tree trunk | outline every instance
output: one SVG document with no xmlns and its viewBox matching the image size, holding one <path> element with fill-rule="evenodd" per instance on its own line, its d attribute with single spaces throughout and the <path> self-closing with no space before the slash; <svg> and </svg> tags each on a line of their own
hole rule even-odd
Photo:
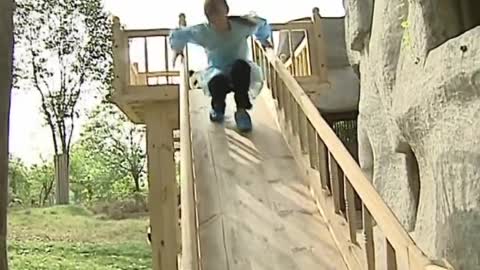
<svg viewBox="0 0 480 270">
<path fill-rule="evenodd" d="M 69 173 L 68 158 L 68 154 L 60 154 L 55 156 L 54 162 L 55 168 L 56 192 L 56 204 L 62 205 L 63 204 L 69 204 Z"/>
<path fill-rule="evenodd" d="M 8 195 L 8 143 L 10 102 L 12 78 L 13 48 L 13 14 L 14 0 L 2 0 L 0 3 L 0 270 L 7 270 L 8 268 L 6 241 L 7 231 L 7 217 Z"/>
<path fill-rule="evenodd" d="M 135 186 L 135 192 L 140 192 L 140 175 L 136 173 L 134 173 L 132 174 Z"/>
</svg>

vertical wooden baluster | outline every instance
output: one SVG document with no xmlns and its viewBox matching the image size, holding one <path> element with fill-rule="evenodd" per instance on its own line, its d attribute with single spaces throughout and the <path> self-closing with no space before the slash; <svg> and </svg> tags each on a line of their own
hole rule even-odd
<svg viewBox="0 0 480 270">
<path fill-rule="evenodd" d="M 306 57 L 308 72 L 307 70 L 307 75 L 310 76 L 312 75 L 311 56 L 310 50 L 311 50 L 310 46 L 310 42 L 308 42 L 307 41 L 306 52 Z M 305 38 L 308 40 L 310 37 L 307 30 L 306 32 L 305 30 Z"/>
<path fill-rule="evenodd" d="M 252 57 L 253 61 L 258 64 L 257 57 L 257 48 L 255 42 L 253 38 L 250 38 L 251 49 Z"/>
<path fill-rule="evenodd" d="M 362 203 L 363 207 L 363 224 L 365 240 L 365 248 L 367 263 L 367 269 L 370 270 L 375 270 L 376 268 L 375 257 L 375 250 L 373 234 L 373 222 L 372 217 L 368 209 Z"/>
<path fill-rule="evenodd" d="M 148 77 L 149 69 L 148 52 L 148 46 L 147 37 L 144 37 L 144 48 L 145 72 L 145 85 L 150 85 L 149 82 Z"/>
<path fill-rule="evenodd" d="M 303 56 L 304 70 L 304 74 L 305 76 L 309 76 L 308 71 L 308 65 L 307 52 L 307 48 L 306 46 L 303 52 Z"/>
<path fill-rule="evenodd" d="M 331 189 L 334 202 L 334 207 L 335 213 L 340 214 L 341 212 L 340 192 L 339 183 L 339 167 L 336 161 L 333 156 L 329 153 L 330 174 L 330 187 Z"/>
<path fill-rule="evenodd" d="M 344 182 L 346 189 L 346 205 L 348 221 L 350 234 L 350 239 L 353 244 L 358 244 L 356 235 L 357 233 L 357 219 L 356 215 L 355 198 L 355 193 L 353 187 L 346 176 L 344 178 Z"/>
<path fill-rule="evenodd" d="M 300 106 L 298 106 L 298 110 L 299 132 L 299 137 L 301 149 L 302 153 L 305 154 L 307 153 L 307 121 L 305 113 L 303 111 Z"/>
<path fill-rule="evenodd" d="M 338 185 L 340 192 L 340 212 L 346 214 L 346 187 L 344 181 L 344 174 L 343 170 L 340 169 L 338 172 Z"/>
<path fill-rule="evenodd" d="M 305 65 L 304 56 L 303 58 L 304 54 L 305 48 L 303 48 L 300 55 L 299 54 L 300 59 L 302 74 L 302 76 L 305 76 Z"/>
<path fill-rule="evenodd" d="M 267 87 L 272 90 L 271 72 L 270 65 L 267 57 L 264 54 L 264 58 L 265 72 L 266 72 L 265 77 L 267 83 Z"/>
<path fill-rule="evenodd" d="M 271 81 L 272 87 L 271 85 L 272 93 L 272 97 L 276 100 L 278 100 L 278 91 L 277 74 L 273 66 L 270 63 L 270 71 Z"/>
<path fill-rule="evenodd" d="M 169 47 L 168 42 L 168 38 L 166 37 L 164 37 L 164 43 L 165 53 L 164 51 L 165 67 L 167 72 L 166 79 L 166 84 L 168 84 L 170 83 L 170 79 L 168 75 L 169 67 L 169 56 L 168 49 Z M 159 82 L 156 83 L 159 84 Z"/>
<path fill-rule="evenodd" d="M 292 135 L 293 133 L 293 110 L 292 101 L 293 97 L 291 95 L 289 91 L 285 85 L 284 93 L 285 99 L 285 106 L 286 110 L 285 111 L 285 118 L 288 129 L 288 133 L 289 131 Z"/>
<path fill-rule="evenodd" d="M 291 74 L 294 76 L 296 76 L 295 63 L 294 51 L 293 47 L 292 38 L 292 31 L 290 30 L 288 30 L 288 34 L 289 48 L 290 57 L 291 61 L 291 66 L 290 64 L 291 70 Z"/>
<path fill-rule="evenodd" d="M 327 184 L 329 180 L 328 159 L 328 151 L 326 148 L 324 143 L 318 135 L 316 137 L 317 142 L 318 162 L 319 166 L 318 169 L 319 171 L 321 184 L 323 189 L 330 193 L 330 191 Z"/>
<path fill-rule="evenodd" d="M 298 135 L 299 123 L 298 121 L 299 117 L 298 118 L 299 110 L 298 105 L 296 101 L 293 96 L 291 96 L 290 103 L 291 103 L 292 113 L 291 117 L 292 125 L 292 129 L 294 136 L 296 136 Z"/>
<path fill-rule="evenodd" d="M 277 87 L 278 102 L 278 106 L 281 111 L 285 114 L 285 106 L 284 93 L 286 90 L 284 89 L 284 85 L 282 80 L 277 76 L 277 81 L 278 89 Z"/>
<path fill-rule="evenodd" d="M 303 72 L 303 60 L 302 56 L 303 50 L 299 53 L 298 58 L 299 72 L 299 76 L 303 76 L 304 75 Z"/>
<path fill-rule="evenodd" d="M 313 169 L 318 169 L 318 151 L 316 143 L 316 132 L 310 121 L 308 121 L 307 129 L 309 154 L 310 166 Z"/>
<path fill-rule="evenodd" d="M 397 266 L 396 253 L 394 249 L 388 240 L 387 238 L 386 240 L 386 250 L 387 270 L 397 270 L 398 267 Z"/>
</svg>

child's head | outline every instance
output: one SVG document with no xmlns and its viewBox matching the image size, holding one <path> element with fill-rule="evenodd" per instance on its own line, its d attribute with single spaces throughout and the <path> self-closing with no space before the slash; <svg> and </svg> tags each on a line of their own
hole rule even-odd
<svg viewBox="0 0 480 270">
<path fill-rule="evenodd" d="M 229 7 L 226 1 L 227 0 L 205 0 L 204 7 L 204 11 L 207 18 L 209 22 L 210 23 L 215 26 L 218 26 L 218 28 L 223 28 L 223 26 L 227 24 L 227 16 L 229 11 Z"/>
</svg>

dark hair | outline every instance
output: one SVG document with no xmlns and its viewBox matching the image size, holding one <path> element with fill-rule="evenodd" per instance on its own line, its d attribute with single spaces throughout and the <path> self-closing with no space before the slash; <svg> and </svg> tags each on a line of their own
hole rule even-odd
<svg viewBox="0 0 480 270">
<path fill-rule="evenodd" d="M 204 5 L 204 12 L 208 19 L 210 13 L 211 14 L 217 12 L 219 9 L 219 5 L 224 5 L 226 8 L 228 14 L 229 10 L 229 7 L 226 1 L 227 0 L 205 0 Z"/>
</svg>

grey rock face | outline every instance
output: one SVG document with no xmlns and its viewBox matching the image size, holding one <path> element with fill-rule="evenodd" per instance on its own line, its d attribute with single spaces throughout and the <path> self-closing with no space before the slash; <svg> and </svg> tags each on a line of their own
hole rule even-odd
<svg viewBox="0 0 480 270">
<path fill-rule="evenodd" d="M 349 58 L 352 64 L 360 64 L 361 80 L 359 126 L 360 164 L 384 199 L 411 233 L 418 245 L 432 258 L 446 258 L 457 269 L 478 269 L 480 262 L 480 44 L 480 2 L 475 0 L 420 0 L 416 1 L 398 0 L 377 0 L 373 6 L 370 1 L 349 0 L 346 4 L 347 9 L 346 26 L 346 38 Z"/>
</svg>

